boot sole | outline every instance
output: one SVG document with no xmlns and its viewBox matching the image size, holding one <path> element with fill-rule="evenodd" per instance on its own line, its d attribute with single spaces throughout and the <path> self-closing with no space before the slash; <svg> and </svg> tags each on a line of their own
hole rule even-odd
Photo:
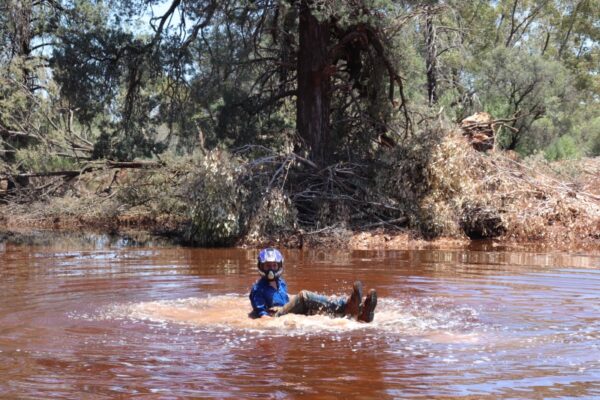
<svg viewBox="0 0 600 400">
<path fill-rule="evenodd" d="M 348 302 L 355 296 L 357 300 L 356 309 L 346 309 L 344 313 L 353 317 L 358 318 L 362 313 L 362 306 L 361 302 L 363 290 L 361 281 L 355 281 L 353 285 L 353 291 Z"/>
<path fill-rule="evenodd" d="M 376 290 L 371 290 L 368 296 L 368 301 L 369 302 L 365 301 L 366 304 L 362 307 L 366 307 L 364 309 L 364 313 L 365 314 L 361 315 L 360 321 L 361 320 L 368 323 L 372 322 L 374 318 L 374 312 L 377 305 L 377 295 L 375 291 Z"/>
</svg>

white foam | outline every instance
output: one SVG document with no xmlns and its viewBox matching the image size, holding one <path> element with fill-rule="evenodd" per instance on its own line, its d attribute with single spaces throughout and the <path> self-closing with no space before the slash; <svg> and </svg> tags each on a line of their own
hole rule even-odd
<svg viewBox="0 0 600 400">
<path fill-rule="evenodd" d="M 349 332 L 359 330 L 373 330 L 412 336 L 425 336 L 429 340 L 437 342 L 476 341 L 476 335 L 472 332 L 472 322 L 477 314 L 474 310 L 463 307 L 436 309 L 427 301 L 418 303 L 385 298 L 379 298 L 374 321 L 368 324 L 345 318 L 336 318 L 325 315 L 304 316 L 291 314 L 278 318 L 267 318 L 255 319 L 248 317 L 251 310 L 247 297 L 236 294 L 210 296 L 205 298 L 188 298 L 113 305 L 98 312 L 95 316 L 78 316 L 85 319 L 142 320 L 155 322 L 162 325 L 171 323 L 182 324 L 197 329 L 206 329 L 222 331 L 243 330 L 272 334 L 295 335 L 335 332 Z"/>
</svg>

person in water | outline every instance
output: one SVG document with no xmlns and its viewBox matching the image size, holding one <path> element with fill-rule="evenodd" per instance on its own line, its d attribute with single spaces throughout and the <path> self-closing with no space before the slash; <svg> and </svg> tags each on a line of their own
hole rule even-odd
<svg viewBox="0 0 600 400">
<path fill-rule="evenodd" d="M 283 255 L 275 248 L 265 248 L 258 254 L 257 267 L 261 277 L 253 286 L 249 296 L 253 310 L 252 314 L 256 317 L 279 317 L 290 313 L 305 315 L 325 314 L 337 317 L 344 317 L 348 316 L 362 322 L 372 322 L 374 318 L 374 311 L 377 304 L 377 295 L 375 289 L 371 290 L 362 302 L 362 283 L 358 281 L 354 282 L 353 290 L 350 296 L 343 298 L 329 297 L 305 290 L 301 291 L 290 300 L 287 289 L 287 284 L 281 276 L 283 272 Z"/>
</svg>

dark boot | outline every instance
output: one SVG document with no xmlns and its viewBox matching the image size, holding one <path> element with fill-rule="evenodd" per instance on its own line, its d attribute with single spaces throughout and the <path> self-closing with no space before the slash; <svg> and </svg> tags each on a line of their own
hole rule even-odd
<svg viewBox="0 0 600 400">
<path fill-rule="evenodd" d="M 354 318 L 358 318 L 361 314 L 362 284 L 359 280 L 353 283 L 353 291 L 345 306 L 344 311 L 344 315 L 348 315 Z"/>
<path fill-rule="evenodd" d="M 357 320 L 369 323 L 373 321 L 374 317 L 374 311 L 376 307 L 377 303 L 377 295 L 375 289 L 371 289 L 364 302 L 362 306 L 362 311 Z"/>
</svg>

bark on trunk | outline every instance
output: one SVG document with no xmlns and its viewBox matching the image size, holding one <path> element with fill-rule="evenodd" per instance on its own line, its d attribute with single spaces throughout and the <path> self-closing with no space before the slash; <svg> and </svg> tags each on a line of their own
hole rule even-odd
<svg viewBox="0 0 600 400">
<path fill-rule="evenodd" d="M 433 21 L 433 14 L 429 6 L 427 7 L 425 20 L 426 22 L 426 27 L 425 31 L 427 51 L 426 61 L 427 75 L 428 99 L 429 106 L 433 106 L 437 101 L 437 54 L 436 31 Z"/>
<path fill-rule="evenodd" d="M 331 155 L 332 150 L 329 126 L 331 91 L 331 80 L 332 68 L 328 51 L 328 47 L 330 36 L 328 22 L 320 22 L 312 14 L 307 1 L 302 1 L 300 9 L 299 28 L 299 47 L 297 65 L 298 90 L 297 95 L 297 128 L 300 136 L 308 148 L 309 152 L 309 158 L 317 164 L 322 165 L 326 164 Z"/>
</svg>

